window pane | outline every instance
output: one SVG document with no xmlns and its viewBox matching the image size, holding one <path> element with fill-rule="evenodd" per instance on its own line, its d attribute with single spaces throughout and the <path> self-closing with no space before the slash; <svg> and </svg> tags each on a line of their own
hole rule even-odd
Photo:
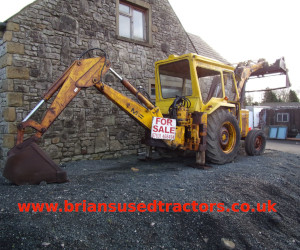
<svg viewBox="0 0 300 250">
<path fill-rule="evenodd" d="M 224 82 L 225 92 L 225 96 L 227 96 L 229 101 L 235 101 L 236 91 L 233 78 L 232 73 L 226 72 L 223 73 L 224 77 Z"/>
<path fill-rule="evenodd" d="M 182 84 L 182 80 L 181 78 L 164 75 L 161 75 L 160 77 L 162 85 L 162 94 L 163 98 L 170 98 L 178 96 L 181 96 Z"/>
<path fill-rule="evenodd" d="M 197 67 L 197 72 L 199 84 L 200 89 L 202 97 L 204 103 L 207 103 L 212 97 L 221 98 L 223 97 L 220 72 L 207 69 L 203 68 Z"/>
<path fill-rule="evenodd" d="M 119 7 L 119 11 L 124 13 L 129 14 L 130 13 L 130 9 L 129 6 L 123 5 L 125 4 L 120 4 Z"/>
<path fill-rule="evenodd" d="M 151 97 L 154 96 L 155 98 L 155 84 L 151 84 Z"/>
<path fill-rule="evenodd" d="M 130 19 L 131 18 L 120 15 L 119 18 L 119 35 L 125 37 L 129 38 L 131 37 L 130 34 Z"/>
<path fill-rule="evenodd" d="M 189 64 L 188 60 L 182 60 L 184 61 L 180 61 L 160 66 L 159 71 L 160 69 L 160 79 L 162 94 L 163 98 L 173 98 L 177 96 L 187 96 L 192 95 L 192 88 L 191 81 Z"/>
<path fill-rule="evenodd" d="M 144 39 L 144 13 L 136 10 L 133 10 L 133 37 L 136 38 L 140 39 Z"/>
<path fill-rule="evenodd" d="M 283 114 L 283 120 L 282 118 L 283 122 L 288 122 L 288 114 Z"/>
</svg>

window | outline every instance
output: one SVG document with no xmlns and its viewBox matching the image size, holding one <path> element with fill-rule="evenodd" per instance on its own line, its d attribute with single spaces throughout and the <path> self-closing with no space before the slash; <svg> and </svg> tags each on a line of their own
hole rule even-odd
<svg viewBox="0 0 300 250">
<path fill-rule="evenodd" d="M 214 71 L 209 69 L 198 67 L 197 68 L 197 72 L 200 89 L 202 97 L 204 103 L 207 103 L 212 97 L 221 98 L 223 97 L 223 92 L 222 87 L 221 76 L 219 71 Z"/>
<path fill-rule="evenodd" d="M 236 97 L 236 91 L 234 82 L 232 73 L 228 72 L 223 72 L 224 82 L 225 92 L 225 96 L 229 98 L 227 99 L 230 101 L 234 101 Z"/>
<path fill-rule="evenodd" d="M 119 38 L 127 39 L 145 43 L 145 42 L 150 43 L 150 30 L 149 26 L 151 21 L 150 18 L 150 5 L 140 0 L 136 0 L 132 3 L 130 3 L 134 1 L 129 0 L 125 1 L 119 1 L 118 26 L 118 32 Z"/>
<path fill-rule="evenodd" d="M 183 60 L 181 61 L 175 62 L 159 66 L 160 79 L 161 89 L 163 98 L 174 98 L 177 96 L 191 96 L 192 94 L 192 86 L 190 74 L 189 61 L 187 60 Z"/>
<path fill-rule="evenodd" d="M 289 122 L 289 114 L 287 113 L 278 113 L 277 116 L 277 122 Z"/>
<path fill-rule="evenodd" d="M 150 80 L 149 78 L 149 92 L 151 100 L 154 100 L 154 102 L 156 98 L 155 89 L 155 78 L 151 78 Z"/>
</svg>

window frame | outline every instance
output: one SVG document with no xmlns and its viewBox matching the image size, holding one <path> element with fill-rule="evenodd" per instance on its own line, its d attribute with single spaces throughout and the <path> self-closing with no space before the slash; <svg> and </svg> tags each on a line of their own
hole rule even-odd
<svg viewBox="0 0 300 250">
<path fill-rule="evenodd" d="M 152 41 L 152 25 L 151 12 L 152 14 L 151 6 L 150 4 L 140 0 L 117 0 L 116 3 L 116 29 L 117 39 L 124 41 L 130 42 L 141 45 L 146 46 L 152 47 L 153 46 Z M 134 24 L 130 23 L 130 34 L 131 32 L 130 38 L 126 37 L 120 35 L 119 30 L 120 15 L 132 18 L 133 10 L 140 11 L 138 12 L 143 12 L 144 22 L 143 24 L 144 28 L 144 38 L 143 40 L 133 37 L 132 25 Z M 130 14 L 122 13 L 119 8 L 120 4 L 127 5 L 130 9 L 131 15 L 130 17 Z"/>
<path fill-rule="evenodd" d="M 234 96 L 234 99 L 232 100 L 230 98 L 227 100 L 231 101 L 233 101 L 237 100 L 238 94 L 237 85 L 235 81 L 234 72 L 225 70 L 223 70 L 222 73 L 222 77 L 224 84 L 224 89 L 225 97 L 226 97 L 230 97 L 226 95 L 228 89 L 226 89 L 225 80 L 225 76 L 226 74 L 230 75 L 232 79 L 232 82 L 231 91 L 233 86 L 234 88 L 234 92 L 235 90 L 234 94 L 233 92 L 231 93 L 235 95 Z"/>
<path fill-rule="evenodd" d="M 186 58 L 178 60 L 177 60 L 164 64 L 160 64 L 157 69 L 158 69 L 158 72 L 157 73 L 159 78 L 160 92 L 159 94 L 161 99 L 163 100 L 172 99 L 176 98 L 176 94 L 175 96 L 164 96 L 163 91 L 164 89 L 167 85 L 164 86 L 162 83 L 162 76 L 172 77 L 180 79 L 182 79 L 182 86 L 179 87 L 182 91 L 185 84 L 184 81 L 188 80 L 191 82 L 190 86 L 192 87 L 188 89 L 192 90 L 191 91 L 191 94 L 184 95 L 184 96 L 189 97 L 191 97 L 195 95 L 194 93 L 192 81 L 192 75 L 190 61 Z M 167 75 L 162 73 L 161 68 L 162 67 L 173 64 L 184 63 L 182 62 L 186 61 L 189 69 L 190 70 L 185 72 L 188 74 L 189 78 L 185 78 L 180 75 L 180 73 L 177 75 L 175 74 L 176 70 L 172 71 L 175 75 L 171 76 L 172 75 Z M 182 95 L 183 95 L 183 93 L 179 94 Z"/>
<path fill-rule="evenodd" d="M 212 98 L 223 99 L 225 95 L 224 84 L 223 73 L 222 69 L 220 69 L 216 67 L 212 68 L 207 66 L 203 64 L 197 64 L 196 67 L 196 71 L 197 79 L 199 87 L 200 95 L 201 95 L 201 99 L 204 105 L 208 104 Z M 210 86 L 209 87 L 208 92 L 206 96 L 204 94 L 204 86 L 200 86 L 201 82 L 200 83 L 200 78 L 202 78 L 205 76 L 199 77 L 198 70 L 198 68 L 207 70 L 212 72 L 219 73 L 206 76 L 204 77 L 209 77 L 214 76 L 212 77 L 218 76 L 220 79 L 220 84 L 219 82 L 216 86 L 218 85 L 222 88 L 217 92 L 222 95 L 221 97 L 217 97 L 212 94 L 211 98 L 208 98 L 213 84 L 212 82 Z M 212 92 L 213 94 L 216 90 L 215 88 L 214 92 Z M 204 99 L 205 96 L 205 101 Z"/>
<path fill-rule="evenodd" d="M 277 113 L 276 117 L 276 121 L 279 123 L 285 123 L 289 122 L 289 113 Z M 287 118 L 286 122 L 283 118 L 285 114 Z M 279 118 L 281 115 L 281 121 Z"/>
<path fill-rule="evenodd" d="M 148 84 L 149 82 L 148 88 L 148 92 L 152 101 L 153 99 L 155 102 L 156 98 L 156 89 L 155 82 L 155 78 L 152 78 L 148 79 Z"/>
</svg>

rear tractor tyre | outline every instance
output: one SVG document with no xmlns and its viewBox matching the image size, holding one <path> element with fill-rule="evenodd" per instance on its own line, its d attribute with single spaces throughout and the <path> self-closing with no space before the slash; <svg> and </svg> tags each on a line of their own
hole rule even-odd
<svg viewBox="0 0 300 250">
<path fill-rule="evenodd" d="M 261 130 L 253 129 L 255 130 L 251 130 L 246 137 L 245 142 L 245 149 L 246 153 L 250 156 L 255 156 L 263 154 L 266 144 L 266 137 L 263 131 Z"/>
<path fill-rule="evenodd" d="M 217 164 L 224 164 L 233 161 L 237 154 L 239 149 L 240 143 L 240 131 L 237 119 L 227 110 L 220 108 L 210 115 L 208 115 L 207 136 L 207 142 L 206 157 L 209 162 Z"/>
</svg>

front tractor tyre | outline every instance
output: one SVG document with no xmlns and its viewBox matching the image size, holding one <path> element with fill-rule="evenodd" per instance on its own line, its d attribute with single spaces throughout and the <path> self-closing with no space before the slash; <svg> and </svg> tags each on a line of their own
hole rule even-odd
<svg viewBox="0 0 300 250">
<path fill-rule="evenodd" d="M 246 153 L 250 156 L 255 156 L 263 154 L 266 144 L 266 137 L 263 131 L 262 130 L 254 129 L 255 130 L 251 130 L 246 137 L 245 142 L 245 149 Z"/>
<path fill-rule="evenodd" d="M 207 136 L 207 142 L 206 157 L 209 162 L 217 164 L 224 164 L 232 161 L 237 155 L 239 149 L 240 143 L 240 131 L 237 120 L 228 110 L 220 108 L 210 115 L 208 115 Z"/>
</svg>

